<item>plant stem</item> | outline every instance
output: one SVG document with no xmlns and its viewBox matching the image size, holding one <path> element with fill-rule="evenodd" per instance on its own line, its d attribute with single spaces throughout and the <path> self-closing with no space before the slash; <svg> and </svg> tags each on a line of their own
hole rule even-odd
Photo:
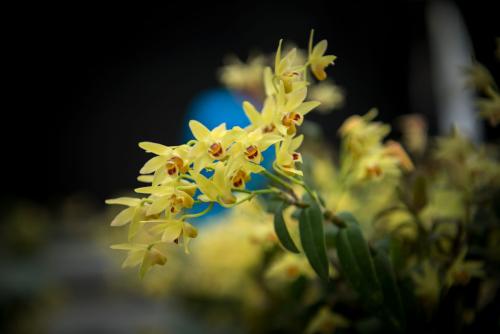
<svg viewBox="0 0 500 334">
<path fill-rule="evenodd" d="M 264 169 L 261 173 L 265 176 L 284 187 L 289 189 L 293 191 L 293 189 L 291 185 L 285 182 L 280 178 Z"/>
<path fill-rule="evenodd" d="M 295 178 L 286 174 L 282 171 L 279 168 L 274 161 L 273 166 L 273 168 L 275 172 L 276 172 L 281 176 L 286 179 L 289 180 L 295 184 L 297 184 L 303 186 L 304 184 L 302 181 Z"/>
<path fill-rule="evenodd" d="M 332 223 L 338 227 L 341 228 L 345 228 L 346 226 L 345 222 L 340 219 L 332 212 L 328 210 L 325 210 L 323 214 L 324 219 Z"/>
<path fill-rule="evenodd" d="M 213 208 L 214 202 L 210 202 L 207 208 L 204 210 L 198 213 L 192 214 L 183 215 L 181 218 L 181 220 L 193 218 L 196 218 L 204 215 L 209 212 Z"/>
<path fill-rule="evenodd" d="M 314 200 L 320 205 L 322 205 L 321 204 L 316 195 L 307 185 L 306 183 L 301 180 L 299 180 L 294 177 L 288 175 L 281 171 L 275 163 L 273 163 L 273 169 L 281 176 L 289 180 L 295 184 L 302 186 L 306 191 L 312 198 Z"/>
<path fill-rule="evenodd" d="M 192 181 L 196 181 L 193 177 L 187 174 L 182 174 L 178 176 L 181 178 L 182 178 Z"/>
</svg>

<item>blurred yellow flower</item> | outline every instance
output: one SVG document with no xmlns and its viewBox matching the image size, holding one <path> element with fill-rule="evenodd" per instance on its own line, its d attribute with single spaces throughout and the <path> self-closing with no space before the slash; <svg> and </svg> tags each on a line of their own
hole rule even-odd
<svg viewBox="0 0 500 334">
<path fill-rule="evenodd" d="M 428 305 L 429 307 L 433 307 L 438 302 L 441 286 L 439 277 L 438 268 L 431 263 L 430 260 L 427 260 L 422 263 L 421 270 L 413 273 L 412 277 L 416 287 L 415 293 L 423 299 L 424 303 Z"/>
<path fill-rule="evenodd" d="M 310 63 L 312 72 L 317 79 L 321 81 L 326 79 L 327 75 L 325 69 L 327 66 L 332 65 L 337 57 L 333 55 L 325 55 L 326 50 L 328 44 L 326 40 L 321 41 L 312 48 L 314 32 L 312 31 L 310 36 L 309 53 L 308 62 Z"/>
<path fill-rule="evenodd" d="M 467 248 L 463 248 L 460 252 L 448 270 L 446 274 L 445 281 L 445 286 L 450 287 L 453 285 L 464 285 L 468 284 L 471 278 L 483 277 L 485 274 L 483 268 L 483 264 L 481 261 L 469 260 L 464 260 L 467 253 Z"/>
<path fill-rule="evenodd" d="M 122 211 L 115 217 L 111 223 L 111 226 L 122 226 L 129 223 L 137 213 L 138 209 L 141 204 L 141 200 L 136 198 L 124 197 L 119 198 L 106 200 L 106 204 L 115 205 L 123 205 L 129 207 Z"/>
<path fill-rule="evenodd" d="M 327 113 L 335 109 L 339 109 L 344 105 L 345 99 L 345 95 L 343 89 L 329 81 L 324 81 L 310 88 L 310 98 L 321 103 L 317 108 L 317 110 L 323 113 Z"/>
<path fill-rule="evenodd" d="M 125 250 L 129 252 L 127 257 L 122 266 L 125 267 L 133 267 L 141 264 L 139 272 L 141 279 L 149 269 L 155 265 L 159 265 L 161 266 L 165 264 L 167 260 L 166 256 L 156 249 L 146 244 L 135 244 L 118 244 L 110 246 L 112 249 L 121 250 Z"/>
<path fill-rule="evenodd" d="M 314 278 L 315 274 L 313 270 L 304 255 L 290 253 L 287 252 L 282 254 L 270 264 L 266 271 L 265 275 L 267 279 L 280 283 L 280 284 L 292 282 L 302 275 L 308 278 Z"/>
<path fill-rule="evenodd" d="M 222 83 L 231 89 L 249 91 L 253 92 L 258 89 L 262 84 L 262 78 L 266 60 L 264 56 L 261 55 L 257 55 L 249 58 L 247 62 L 243 62 L 235 56 L 231 56 L 224 60 L 225 65 L 219 70 L 219 77 Z"/>
<path fill-rule="evenodd" d="M 488 120 L 490 124 L 494 127 L 500 124 L 500 94 L 492 90 L 491 91 L 490 98 L 484 98 L 478 99 L 477 106 L 480 111 L 480 115 L 484 118 Z"/>
<path fill-rule="evenodd" d="M 349 327 L 350 323 L 348 319 L 341 315 L 336 313 L 332 312 L 328 306 L 323 306 L 312 319 L 309 324 L 307 328 L 305 333 L 310 334 L 319 333 L 323 334 L 334 333 L 336 329 L 340 329 Z"/>
</svg>

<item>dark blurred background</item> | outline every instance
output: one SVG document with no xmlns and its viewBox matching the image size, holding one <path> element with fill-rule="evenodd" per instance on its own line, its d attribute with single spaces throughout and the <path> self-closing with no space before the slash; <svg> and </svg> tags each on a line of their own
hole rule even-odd
<svg viewBox="0 0 500 334">
<path fill-rule="evenodd" d="M 348 92 L 345 108 L 327 116 L 313 115 L 333 141 L 338 126 L 348 115 L 365 112 L 373 106 L 379 107 L 381 120 L 392 122 L 398 115 L 413 112 L 427 114 L 431 132 L 436 133 L 435 112 L 429 72 L 429 40 L 426 22 L 426 9 L 430 1 L 357 1 L 237 2 L 173 3 L 161 8 L 138 8 L 134 6 L 46 6 L 35 8 L 25 7 L 5 13 L 9 23 L 6 28 L 8 61 L 4 65 L 12 77 L 7 83 L 7 100 L 13 100 L 3 108 L 3 140 L 4 198 L 26 198 L 49 205 L 73 193 L 84 192 L 100 201 L 123 189 L 129 189 L 145 157 L 137 145 L 138 141 L 149 140 L 169 144 L 178 143 L 183 116 L 193 98 L 205 90 L 219 86 L 215 72 L 226 54 L 233 53 L 244 59 L 253 49 L 268 53 L 275 51 L 278 39 L 283 37 L 305 48 L 310 29 L 315 27 L 318 39 L 328 38 L 331 52 L 338 56 L 337 66 L 330 70 L 331 77 Z M 498 74 L 498 65 L 494 60 L 495 38 L 499 31 L 498 12 L 493 1 L 456 1 L 472 40 L 476 58 Z M 411 99 L 410 88 L 418 94 L 418 103 Z"/>
</svg>

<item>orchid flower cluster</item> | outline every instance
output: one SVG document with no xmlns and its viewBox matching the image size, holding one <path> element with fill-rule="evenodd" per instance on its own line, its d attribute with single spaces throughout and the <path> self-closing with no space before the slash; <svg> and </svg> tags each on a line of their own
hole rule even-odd
<svg viewBox="0 0 500 334">
<path fill-rule="evenodd" d="M 303 122 L 305 116 L 321 103 L 307 100 L 309 82 L 307 78 L 309 70 L 317 80 L 324 80 L 327 76 L 325 69 L 334 62 L 336 56 L 326 55 L 327 41 L 323 40 L 313 46 L 313 32 L 311 32 L 307 62 L 296 65 L 296 48 L 282 56 L 282 41 L 279 42 L 273 69 L 266 67 L 263 73 L 266 98 L 260 111 L 248 101 L 243 102 L 243 109 L 251 123 L 247 128 L 235 127 L 228 129 L 224 123 L 211 130 L 196 120 L 190 120 L 189 126 L 195 139 L 178 146 L 170 146 L 149 142 L 142 142 L 138 145 L 147 152 L 154 155 L 140 170 L 139 180 L 149 185 L 134 190 L 144 196 L 140 198 L 123 197 L 107 200 L 106 203 L 127 206 L 111 222 L 112 227 L 128 225 L 128 243 L 113 245 L 112 249 L 127 250 L 128 254 L 123 267 L 140 265 L 140 276 L 144 275 L 152 266 L 166 264 L 167 258 L 162 249 L 163 244 L 183 244 L 186 253 L 189 253 L 188 244 L 199 232 L 188 220 L 205 215 L 216 202 L 224 207 L 232 207 L 262 194 L 276 194 L 291 202 L 297 201 L 276 186 L 252 191 L 245 188 L 253 174 L 261 174 L 285 188 L 291 188 L 290 183 L 304 184 L 300 179 L 303 174 L 299 165 L 303 160 L 298 150 L 303 140 L 303 135 L 297 135 L 298 129 Z M 274 173 L 262 167 L 263 153 L 272 146 L 275 150 Z M 185 213 L 189 209 L 204 203 L 209 203 L 203 211 L 196 213 Z"/>
</svg>

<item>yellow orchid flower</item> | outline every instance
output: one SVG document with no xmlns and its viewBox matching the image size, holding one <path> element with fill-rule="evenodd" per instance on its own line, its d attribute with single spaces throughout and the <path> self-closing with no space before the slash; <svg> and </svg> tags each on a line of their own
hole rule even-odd
<svg viewBox="0 0 500 334">
<path fill-rule="evenodd" d="M 279 114 L 276 111 L 277 106 L 275 100 L 273 96 L 268 96 L 264 102 L 261 112 L 257 111 L 257 110 L 250 102 L 246 101 L 243 102 L 243 109 L 247 117 L 251 123 L 248 128 L 248 130 L 252 130 L 259 129 L 264 133 L 271 133 L 275 132 L 276 124 L 279 124 L 280 120 Z"/>
<path fill-rule="evenodd" d="M 111 223 L 111 226 L 122 226 L 128 224 L 133 218 L 136 214 L 141 204 L 141 199 L 128 197 L 121 197 L 119 198 L 106 200 L 105 203 L 111 205 L 123 205 L 128 207 L 120 212 L 113 220 Z"/>
<path fill-rule="evenodd" d="M 284 141 L 280 143 L 276 150 L 276 158 L 275 162 L 277 167 L 288 173 L 299 175 L 303 175 L 302 171 L 295 168 L 295 163 L 302 162 L 302 158 L 301 154 L 295 151 L 302 145 L 303 138 L 303 134 L 294 138 L 290 136 L 285 137 Z"/>
<path fill-rule="evenodd" d="M 226 166 L 220 162 L 214 165 L 214 172 L 210 179 L 198 173 L 192 176 L 198 186 L 199 190 L 203 193 L 199 197 L 200 200 L 206 202 L 217 202 L 224 206 L 230 205 L 236 203 L 236 198 L 231 191 L 232 187 L 231 178 L 228 174 Z"/>
<path fill-rule="evenodd" d="M 256 174 L 260 172 L 265 169 L 261 166 L 246 159 L 243 154 L 231 157 L 226 168 L 226 174 L 229 178 L 232 186 L 234 188 L 244 189 L 246 184 L 251 178 L 251 174 Z"/>
<path fill-rule="evenodd" d="M 307 88 L 305 87 L 295 90 L 287 94 L 281 85 L 276 97 L 277 101 L 277 110 L 280 120 L 277 126 L 279 132 L 283 135 L 292 135 L 296 133 L 296 128 L 302 124 L 305 115 L 321 104 L 316 101 L 310 101 L 304 102 L 307 96 Z"/>
<path fill-rule="evenodd" d="M 152 215 L 159 214 L 165 210 L 171 213 L 177 213 L 186 208 L 191 208 L 194 203 L 192 196 L 185 192 L 181 190 L 172 189 L 172 191 L 166 194 L 162 195 L 153 195 L 148 198 L 152 203 L 148 206 L 147 214 L 148 216 Z"/>
<path fill-rule="evenodd" d="M 373 119 L 377 116 L 378 112 L 376 109 L 371 109 L 368 113 L 362 116 L 356 115 L 349 117 L 340 128 L 339 132 L 344 141 L 346 147 L 350 152 L 356 156 L 360 156 L 371 150 L 380 146 L 382 141 L 390 132 L 390 126 L 377 122 L 373 122 Z"/>
<path fill-rule="evenodd" d="M 263 159 L 262 152 L 266 151 L 270 146 L 282 140 L 282 137 L 278 135 L 270 133 L 263 133 L 259 128 L 250 132 L 246 132 L 244 133 L 236 139 L 234 144 L 230 150 L 230 155 L 236 157 L 240 156 L 256 164 L 260 164 Z"/>
<path fill-rule="evenodd" d="M 149 209 L 151 208 L 149 199 L 141 200 L 136 198 L 122 197 L 121 198 L 106 200 L 106 204 L 110 204 L 125 205 L 130 207 L 120 212 L 111 223 L 111 226 L 122 226 L 130 223 L 128 233 L 128 239 L 131 240 L 138 232 L 140 228 L 140 222 L 146 219 L 152 219 L 157 218 L 158 212 L 150 212 Z"/>
<path fill-rule="evenodd" d="M 161 235 L 160 241 L 165 242 L 182 243 L 184 247 L 185 253 L 189 254 L 188 245 L 191 239 L 197 237 L 198 233 L 196 228 L 189 223 L 182 220 L 176 219 L 157 219 L 155 220 L 148 220 L 143 223 L 157 223 L 149 231 L 150 233 L 157 234 Z"/>
<path fill-rule="evenodd" d="M 147 215 L 156 215 L 166 210 L 171 213 L 178 213 L 184 208 L 191 208 L 194 203 L 193 197 L 196 190 L 196 185 L 187 181 L 176 179 L 166 184 L 157 186 L 151 186 L 138 188 L 134 189 L 137 193 L 148 194 L 152 195 L 148 198 L 149 204 L 147 210 Z"/>
<path fill-rule="evenodd" d="M 287 93 L 292 91 L 294 81 L 303 81 L 301 72 L 303 68 L 303 65 L 295 65 L 295 60 L 297 53 L 297 49 L 295 48 L 291 49 L 283 58 L 281 58 L 282 46 L 282 40 L 280 40 L 277 51 L 275 57 L 274 77 L 283 83 L 284 88 Z"/>
<path fill-rule="evenodd" d="M 328 44 L 326 40 L 323 40 L 313 47 L 312 48 L 313 40 L 313 30 L 311 33 L 309 45 L 309 56 L 308 60 L 311 67 L 311 71 L 317 79 L 321 81 L 326 79 L 327 75 L 325 69 L 327 66 L 332 65 L 337 57 L 333 55 L 324 55 L 326 51 Z"/>
<path fill-rule="evenodd" d="M 408 171 L 413 171 L 414 167 L 413 163 L 408 155 L 401 145 L 397 141 L 390 140 L 385 143 L 384 154 L 396 158 L 400 165 L 402 169 Z"/>
<path fill-rule="evenodd" d="M 483 264 L 481 261 L 469 260 L 464 260 L 467 253 L 467 248 L 464 248 L 459 254 L 451 266 L 448 270 L 445 277 L 445 286 L 450 287 L 453 285 L 464 285 L 468 284 L 471 278 L 476 277 L 483 277 L 485 274 L 483 268 Z"/>
<path fill-rule="evenodd" d="M 191 151 L 195 171 L 198 172 L 209 165 L 215 160 L 223 160 L 226 156 L 227 149 L 233 142 L 235 137 L 243 131 L 243 129 L 236 127 L 230 130 L 225 129 L 227 124 L 223 123 L 212 130 L 207 129 L 204 125 L 197 121 L 191 119 L 189 126 L 193 135 L 197 141 Z"/>
<path fill-rule="evenodd" d="M 150 153 L 156 154 L 156 156 L 147 161 L 140 171 L 141 174 L 149 174 L 154 173 L 152 183 L 156 185 L 161 183 L 173 177 L 177 177 L 178 175 L 187 171 L 190 165 L 189 156 L 191 148 L 187 145 L 183 145 L 172 148 L 160 144 L 149 142 L 142 142 L 138 145 L 147 152 Z"/>
<path fill-rule="evenodd" d="M 155 265 L 163 265 L 168 261 L 165 255 L 155 248 L 147 244 L 118 244 L 110 246 L 112 249 L 119 250 L 124 250 L 128 251 L 127 259 L 123 262 L 122 267 L 134 267 L 141 264 L 139 272 L 141 278 L 143 278 L 146 272 Z"/>
</svg>

